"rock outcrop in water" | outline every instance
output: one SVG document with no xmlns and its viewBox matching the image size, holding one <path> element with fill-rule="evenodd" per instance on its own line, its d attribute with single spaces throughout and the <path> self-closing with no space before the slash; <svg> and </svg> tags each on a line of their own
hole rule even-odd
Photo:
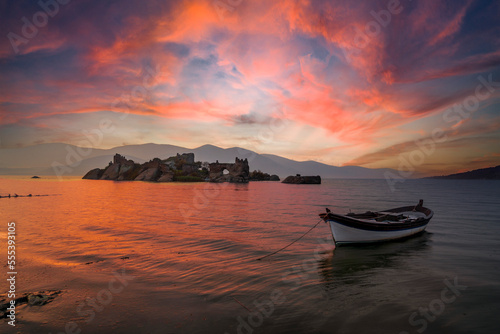
<svg viewBox="0 0 500 334">
<path fill-rule="evenodd" d="M 140 164 L 136 163 L 132 160 L 128 160 L 119 154 L 114 155 L 112 162 L 104 169 L 97 168 L 89 171 L 82 179 L 106 180 L 123 181 L 125 180 L 165 182 L 180 181 L 203 181 L 208 175 L 208 170 L 201 168 L 201 162 L 194 162 L 194 153 L 181 154 L 183 155 L 178 154 L 165 160 L 155 158 L 146 163 Z"/>
<path fill-rule="evenodd" d="M 278 175 L 271 175 L 267 173 L 262 172 L 259 170 L 254 170 L 254 171 L 250 173 L 249 178 L 250 181 L 280 181 L 280 179 Z"/>
<path fill-rule="evenodd" d="M 185 153 L 174 156 L 164 160 L 157 158 L 143 164 L 136 163 L 132 160 L 129 160 L 117 153 L 106 168 L 102 169 L 97 168 L 88 172 L 82 179 L 107 180 L 122 181 L 126 180 L 162 182 L 195 182 L 200 181 L 223 182 L 248 183 L 249 179 L 249 169 L 248 160 L 236 158 L 234 163 L 221 163 L 217 162 L 208 165 L 208 167 L 202 167 L 202 162 L 195 162 L 194 153 Z"/>
<path fill-rule="evenodd" d="M 282 181 L 282 183 L 297 184 L 321 184 L 321 178 L 318 174 L 318 176 L 302 176 L 299 174 L 295 175 L 297 176 L 289 176 Z"/>
</svg>

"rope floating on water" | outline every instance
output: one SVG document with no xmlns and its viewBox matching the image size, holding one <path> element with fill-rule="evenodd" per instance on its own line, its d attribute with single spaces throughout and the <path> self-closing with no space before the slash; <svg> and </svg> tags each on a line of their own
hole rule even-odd
<svg viewBox="0 0 500 334">
<path fill-rule="evenodd" d="M 249 311 L 247 312 L 252 312 L 252 311 L 238 300 L 233 296 L 231 296 L 235 301 L 247 310 Z"/>
<path fill-rule="evenodd" d="M 11 198 L 28 197 L 37 197 L 50 196 L 54 196 L 63 195 L 61 194 L 42 194 L 34 195 L 30 194 L 26 195 L 21 195 L 15 194 L 13 195 L 9 194 L 7 195 L 0 195 L 0 198 Z"/>
<path fill-rule="evenodd" d="M 287 248 L 293 244 L 301 239 L 316 227 L 324 220 L 322 219 L 320 219 L 317 223 L 301 236 L 300 237 L 284 247 L 278 250 L 263 257 L 256 259 L 257 260 L 261 260 L 272 255 L 276 254 L 281 251 Z"/>
</svg>

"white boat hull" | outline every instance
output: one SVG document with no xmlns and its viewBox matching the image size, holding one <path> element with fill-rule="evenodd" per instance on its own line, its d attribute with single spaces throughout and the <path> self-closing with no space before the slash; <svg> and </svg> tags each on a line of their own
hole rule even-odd
<svg viewBox="0 0 500 334">
<path fill-rule="evenodd" d="M 344 215 L 331 212 L 327 207 L 326 212 L 318 215 L 329 224 L 335 244 L 372 243 L 394 240 L 409 237 L 417 234 L 423 232 L 433 216 L 433 211 L 428 208 L 423 207 L 423 199 L 415 206 L 405 206 L 382 211 L 367 211 L 363 213 L 349 213 Z"/>
<path fill-rule="evenodd" d="M 334 239 L 336 244 L 363 243 L 369 243 L 386 241 L 409 237 L 424 231 L 427 225 L 407 229 L 392 231 L 379 231 L 365 230 L 354 228 L 330 220 L 328 221 Z"/>
</svg>

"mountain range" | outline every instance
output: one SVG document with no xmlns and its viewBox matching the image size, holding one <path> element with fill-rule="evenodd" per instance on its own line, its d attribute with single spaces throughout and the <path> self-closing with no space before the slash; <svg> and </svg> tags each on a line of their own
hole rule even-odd
<svg viewBox="0 0 500 334">
<path fill-rule="evenodd" d="M 163 159 L 179 154 L 193 152 L 197 161 L 218 162 L 234 162 L 236 157 L 248 159 L 251 171 L 258 170 L 271 174 L 278 174 L 281 178 L 291 175 L 299 174 L 306 175 L 319 175 L 323 178 L 366 178 L 371 179 L 384 178 L 384 171 L 398 172 L 390 169 L 373 169 L 356 166 L 345 166 L 339 167 L 312 161 L 297 161 L 270 154 L 261 154 L 245 149 L 236 147 L 224 149 L 213 145 L 205 145 L 192 149 L 166 144 L 152 144 L 128 145 L 107 149 L 84 148 L 72 145 L 59 143 L 50 143 L 18 148 L 8 148 L 0 149 L 0 175 L 39 175 L 82 176 L 91 169 L 105 167 L 112 159 L 114 155 L 118 153 L 138 163 L 146 162 L 156 157 Z"/>
<path fill-rule="evenodd" d="M 474 170 L 461 173 L 457 173 L 448 175 L 429 177 L 435 179 L 477 179 L 500 180 L 500 164 L 499 166 L 479 169 Z"/>
</svg>

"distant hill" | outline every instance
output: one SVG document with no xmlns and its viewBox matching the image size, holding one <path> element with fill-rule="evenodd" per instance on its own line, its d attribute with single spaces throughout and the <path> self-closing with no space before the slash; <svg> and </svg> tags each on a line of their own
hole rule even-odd
<svg viewBox="0 0 500 334">
<path fill-rule="evenodd" d="M 43 144 L 20 148 L 0 149 L 0 175 L 57 175 L 54 165 L 62 172 L 62 176 L 70 175 L 77 176 L 82 176 L 90 170 L 96 168 L 101 168 L 109 163 L 117 153 L 140 164 L 156 157 L 163 159 L 179 154 L 191 152 L 195 154 L 195 160 L 205 162 L 234 162 L 235 158 L 248 158 L 250 170 L 260 170 L 266 173 L 275 174 L 283 178 L 294 174 L 309 175 L 319 175 L 323 178 L 350 178 L 373 179 L 384 178 L 384 171 L 398 172 L 390 169 L 373 169 L 355 166 L 349 166 L 337 167 L 313 161 L 297 161 L 270 154 L 261 154 L 242 148 L 236 147 L 224 149 L 213 145 L 204 145 L 193 149 L 164 144 L 149 144 L 120 146 L 110 149 L 91 149 L 65 144 L 56 143 L 52 144 Z"/>
<path fill-rule="evenodd" d="M 478 169 L 466 172 L 453 174 L 444 176 L 440 176 L 428 177 L 435 179 L 479 179 L 500 180 L 500 164 L 499 166 L 480 169 Z"/>
</svg>

